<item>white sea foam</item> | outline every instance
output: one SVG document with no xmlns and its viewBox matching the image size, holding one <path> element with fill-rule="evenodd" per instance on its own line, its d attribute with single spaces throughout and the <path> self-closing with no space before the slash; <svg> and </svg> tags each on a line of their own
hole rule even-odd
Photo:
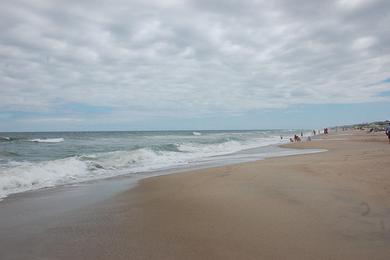
<svg viewBox="0 0 390 260">
<path fill-rule="evenodd" d="M 28 140 L 32 142 L 43 143 L 59 143 L 64 141 L 64 138 L 47 138 L 43 139 L 37 138 L 38 139 L 34 139 Z"/>
<path fill-rule="evenodd" d="M 18 163 L 12 162 L 14 166 L 7 169 L 3 169 L 0 173 L 0 198 L 4 197 L 10 194 L 16 193 L 48 187 L 51 187 L 62 184 L 75 182 L 78 177 L 84 176 L 87 172 L 87 165 L 83 162 L 80 161 L 75 158 L 66 158 L 68 159 L 63 159 L 37 163 Z"/>
<path fill-rule="evenodd" d="M 112 152 L 83 156 L 76 156 L 63 159 L 34 163 L 28 162 L 10 162 L 7 168 L 0 168 L 0 198 L 4 198 L 10 194 L 67 184 L 111 177 L 131 173 L 155 170 L 175 165 L 181 165 L 187 163 L 185 158 L 176 157 L 174 152 L 156 152 L 149 149 L 140 149 L 133 151 L 122 151 Z"/>
<path fill-rule="evenodd" d="M 196 136 L 200 136 L 203 135 L 199 132 L 192 132 L 192 135 Z"/>
<path fill-rule="evenodd" d="M 0 168 L 0 198 L 8 196 L 10 194 L 60 185 L 105 178 L 127 174 L 136 174 L 142 172 L 147 172 L 192 164 L 214 156 L 225 155 L 247 149 L 281 142 L 279 136 L 264 138 L 259 138 L 248 140 L 231 140 L 219 143 L 204 143 L 186 142 L 179 144 L 161 147 L 140 148 L 132 151 L 121 151 L 105 152 L 68 157 L 68 158 L 39 162 L 16 162 L 10 161 L 6 167 Z M 61 142 L 64 138 L 54 138 L 52 139 L 35 139 L 53 142 Z"/>
</svg>

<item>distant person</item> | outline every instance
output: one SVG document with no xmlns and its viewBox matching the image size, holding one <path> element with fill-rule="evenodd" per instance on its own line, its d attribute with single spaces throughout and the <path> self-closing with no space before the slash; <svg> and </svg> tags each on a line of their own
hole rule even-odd
<svg viewBox="0 0 390 260">
<path fill-rule="evenodd" d="M 290 142 L 294 142 L 295 141 L 291 138 L 290 137 Z"/>
<path fill-rule="evenodd" d="M 301 130 L 301 137 L 303 137 L 303 132 Z"/>
<path fill-rule="evenodd" d="M 313 135 L 316 135 L 316 130 L 313 130 Z"/>
<path fill-rule="evenodd" d="M 280 136 L 280 139 L 283 140 L 283 136 Z"/>
<path fill-rule="evenodd" d="M 328 133 L 328 128 L 324 128 L 324 134 L 327 135 Z"/>
<path fill-rule="evenodd" d="M 390 121 L 389 123 L 385 130 L 386 134 L 388 136 L 389 144 L 390 142 Z"/>
<path fill-rule="evenodd" d="M 311 141 L 311 137 L 309 135 L 307 138 L 308 141 Z"/>
</svg>

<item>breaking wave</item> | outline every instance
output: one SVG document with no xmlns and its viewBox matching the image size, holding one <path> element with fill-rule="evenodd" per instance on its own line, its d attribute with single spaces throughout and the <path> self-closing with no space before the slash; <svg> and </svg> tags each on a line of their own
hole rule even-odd
<svg viewBox="0 0 390 260">
<path fill-rule="evenodd" d="M 28 140 L 32 142 L 43 143 L 59 143 L 64 141 L 64 138 L 47 138 L 43 139 L 37 138 L 38 139 L 34 139 Z"/>
<path fill-rule="evenodd" d="M 12 138 L 10 137 L 4 136 L 0 136 L 0 142 L 7 142 L 12 140 Z"/>
<path fill-rule="evenodd" d="M 136 174 L 142 172 L 147 172 L 181 166 L 191 164 L 213 156 L 229 154 L 242 150 L 267 145 L 278 142 L 278 137 L 267 138 L 267 139 L 244 141 L 232 138 L 222 138 L 212 143 L 201 143 L 189 142 L 154 145 L 147 147 L 139 147 L 133 150 L 123 151 L 125 150 L 85 154 L 47 161 L 33 162 L 19 161 L 21 162 L 11 161 L 4 167 L 0 168 L 0 198 L 4 198 L 10 194 L 67 184 L 75 183 L 99 179 L 128 174 Z M 31 139 L 35 142 L 62 142 L 64 138 L 53 138 L 51 139 Z"/>
</svg>

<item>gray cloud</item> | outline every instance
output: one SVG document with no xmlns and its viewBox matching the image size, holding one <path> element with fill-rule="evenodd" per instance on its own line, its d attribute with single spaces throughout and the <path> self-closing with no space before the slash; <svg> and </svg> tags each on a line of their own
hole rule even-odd
<svg viewBox="0 0 390 260">
<path fill-rule="evenodd" d="M 27 111 L 46 112 L 68 103 L 79 103 L 95 106 L 113 107 L 113 116 L 148 114 L 153 115 L 199 116 L 214 113 L 238 113 L 266 108 L 286 107 L 297 104 L 368 102 L 385 100 L 377 94 L 389 90 L 389 84 L 371 84 L 389 78 L 390 56 L 390 3 L 384 0 L 296 1 L 221 1 L 212 0 L 174 1 L 91 1 L 30 1 L 15 0 L 0 3 L 0 111 Z"/>
</svg>

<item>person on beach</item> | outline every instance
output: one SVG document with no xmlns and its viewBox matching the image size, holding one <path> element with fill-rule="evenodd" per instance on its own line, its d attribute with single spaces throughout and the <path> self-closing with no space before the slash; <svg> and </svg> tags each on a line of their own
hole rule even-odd
<svg viewBox="0 0 390 260">
<path fill-rule="evenodd" d="M 324 130 L 324 134 L 327 135 L 328 133 L 328 128 L 325 128 Z"/>
<path fill-rule="evenodd" d="M 390 124 L 389 122 L 388 126 L 387 126 L 385 131 L 387 136 L 388 136 L 389 144 L 390 142 Z"/>
<path fill-rule="evenodd" d="M 297 135 L 295 133 L 294 138 L 295 143 L 296 142 L 301 141 L 301 138 Z"/>
</svg>

